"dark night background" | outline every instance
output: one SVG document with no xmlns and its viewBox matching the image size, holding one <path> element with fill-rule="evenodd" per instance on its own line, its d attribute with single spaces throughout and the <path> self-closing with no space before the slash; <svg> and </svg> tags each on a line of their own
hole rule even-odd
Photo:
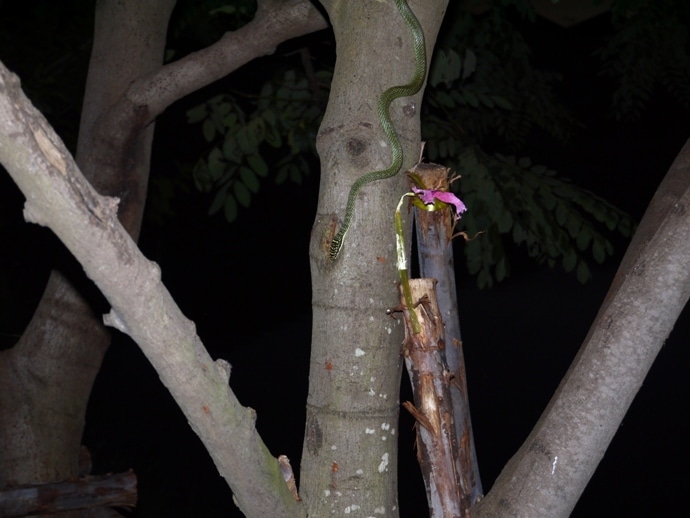
<svg viewBox="0 0 690 518">
<path fill-rule="evenodd" d="M 233 225 L 206 214 L 210 199 L 192 188 L 173 202 L 174 212 L 163 225 L 146 220 L 140 243 L 145 255 L 161 264 L 164 281 L 185 314 L 197 323 L 198 333 L 213 357 L 223 357 L 233 364 L 231 383 L 241 402 L 258 410 L 258 429 L 274 455 L 287 454 L 296 465 L 301 453 L 310 335 L 310 282 L 307 250 L 318 194 L 318 175 L 312 174 L 300 185 L 263 182 L 259 194 Z M 617 240 L 617 257 L 593 269 L 593 281 L 583 286 L 570 274 L 537 266 L 516 250 L 512 257 L 512 277 L 490 290 L 479 290 L 457 259 L 459 304 L 474 427 L 483 482 L 487 492 L 499 472 L 530 431 L 583 340 L 605 294 L 627 242 Z M 688 111 L 659 91 L 636 122 L 617 122 L 611 115 L 612 81 L 601 77 L 601 62 L 592 55 L 611 31 L 610 16 L 606 14 L 566 30 L 542 19 L 524 24 L 523 33 L 533 49 L 535 64 L 563 74 L 558 93 L 583 125 L 566 146 L 533 138 L 524 152 L 640 219 L 649 200 L 690 133 Z M 133 343 L 118 335 L 114 340 L 93 391 L 84 440 L 94 456 L 94 472 L 115 472 L 133 468 L 139 480 L 139 506 L 135 516 L 230 516 L 234 510 L 230 492 L 155 373 Z M 572 516 L 690 516 L 685 492 L 690 462 L 689 361 L 690 318 L 685 310 Z M 0 180 L 0 346 L 11 346 L 30 318 L 60 245 L 46 230 L 22 223 L 22 197 L 5 173 Z M 196 100 L 185 100 L 172 107 L 157 122 L 152 175 L 167 175 L 179 161 L 199 153 L 190 143 L 199 141 L 198 128 L 187 126 L 184 113 Z M 401 411 L 400 506 L 402 517 L 423 516 L 427 505 L 413 450 L 412 420 Z M 0 60 L 19 73 L 37 65 L 11 61 L 16 49 L 0 48 Z M 69 132 L 75 121 L 60 121 L 56 111 L 50 121 Z M 0 2 L 0 21 L 7 9 L 8 2 Z M 51 44 L 38 39 L 35 48 Z M 34 23 L 29 9 L 25 23 Z M 197 103 L 209 93 L 200 92 Z"/>
</svg>

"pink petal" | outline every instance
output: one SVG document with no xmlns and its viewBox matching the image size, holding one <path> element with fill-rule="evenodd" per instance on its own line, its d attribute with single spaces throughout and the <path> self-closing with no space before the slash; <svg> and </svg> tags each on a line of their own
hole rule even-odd
<svg viewBox="0 0 690 518">
<path fill-rule="evenodd" d="M 455 206 L 456 216 L 460 217 L 462 213 L 467 211 L 467 209 L 463 202 L 452 192 L 433 190 L 425 189 L 421 189 L 413 185 L 412 188 L 413 192 L 419 197 L 424 204 L 433 204 L 435 199 L 447 204 Z"/>
</svg>

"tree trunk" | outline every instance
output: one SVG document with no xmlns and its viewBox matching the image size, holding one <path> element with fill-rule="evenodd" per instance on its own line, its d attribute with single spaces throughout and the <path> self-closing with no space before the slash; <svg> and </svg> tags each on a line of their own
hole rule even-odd
<svg viewBox="0 0 690 518">
<path fill-rule="evenodd" d="M 569 516 L 609 445 L 631 403 L 690 295 L 690 140 L 678 155 L 651 202 L 628 249 L 605 300 L 579 352 L 552 399 L 530 435 L 502 472 L 489 493 L 473 510 L 472 517 L 521 516 L 557 518 Z"/>
<path fill-rule="evenodd" d="M 175 4 L 174 0 L 125 1 L 99 0 L 96 7 L 95 33 L 83 108 L 77 154 L 80 169 L 101 194 L 116 196 L 120 199 L 118 216 L 131 236 L 138 236 L 142 218 L 149 170 L 153 122 L 164 109 L 178 99 L 222 77 L 256 57 L 272 53 L 280 42 L 326 27 L 322 15 L 306 0 L 260 1 L 254 20 L 235 32 L 225 34 L 218 43 L 161 68 L 169 16 Z M 27 329 L 14 348 L 0 353 L 0 484 L 13 483 L 39 483 L 75 477 L 88 397 L 111 337 L 101 323 L 101 314 L 108 310 L 102 298 L 83 274 L 82 268 L 70 259 L 69 271 L 53 272 L 41 301 Z"/>
<path fill-rule="evenodd" d="M 92 385 L 110 341 L 110 336 L 92 310 L 92 304 L 105 310 L 101 299 L 86 280 L 80 268 L 69 258 L 67 270 L 52 273 L 41 301 L 28 327 L 15 347 L 0 354 L 0 466 L 0 484 L 46 482 L 76 477 L 79 449 L 88 399 Z M 158 67 L 162 62 L 168 19 L 175 0 L 160 0 L 145 2 L 118 2 L 105 0 L 97 3 L 94 44 L 87 82 L 76 160 L 87 177 L 102 194 L 115 195 L 121 198 L 119 216 L 130 234 L 138 236 L 147 183 L 153 126 L 145 124 L 141 113 L 135 118 L 123 118 L 123 124 L 113 126 L 102 123 L 106 114 L 134 80 Z"/>
<path fill-rule="evenodd" d="M 404 174 L 364 186 L 358 197 L 353 221 L 337 261 L 329 260 L 328 247 L 344 210 L 350 187 L 356 178 L 367 172 L 382 169 L 390 163 L 390 148 L 376 113 L 377 99 L 387 87 L 409 83 L 414 69 L 412 35 L 392 1 L 382 2 L 324 2 L 336 35 L 337 58 L 329 103 L 316 143 L 321 159 L 321 186 L 319 206 L 310 247 L 313 294 L 313 332 L 306 429 L 301 468 L 300 493 L 306 500 L 310 516 L 340 516 L 354 511 L 364 516 L 397 516 L 397 431 L 403 326 L 386 315 L 386 309 L 398 305 L 394 212 L 399 197 L 407 190 Z M 417 162 L 420 147 L 419 114 L 421 92 L 412 98 L 406 97 L 393 101 L 390 112 L 404 150 L 403 170 Z M 428 57 L 431 53 L 447 2 L 409 2 L 424 30 Z"/>
</svg>

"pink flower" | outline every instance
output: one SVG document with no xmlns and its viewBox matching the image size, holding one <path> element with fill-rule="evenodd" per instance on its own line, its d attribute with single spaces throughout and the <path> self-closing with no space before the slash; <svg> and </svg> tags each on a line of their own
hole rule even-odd
<svg viewBox="0 0 690 518">
<path fill-rule="evenodd" d="M 452 192 L 418 188 L 418 187 L 412 184 L 412 190 L 425 205 L 435 205 L 437 201 L 442 202 L 444 204 L 452 205 L 455 207 L 456 217 L 460 218 L 462 213 L 467 211 L 465 204 Z"/>
</svg>

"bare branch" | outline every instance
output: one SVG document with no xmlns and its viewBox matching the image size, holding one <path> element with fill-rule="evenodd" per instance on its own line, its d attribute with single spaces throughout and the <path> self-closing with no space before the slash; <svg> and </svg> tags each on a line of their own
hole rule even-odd
<svg viewBox="0 0 690 518">
<path fill-rule="evenodd" d="M 136 105 L 149 107 L 149 116 L 151 121 L 175 101 L 227 75 L 255 58 L 273 53 L 278 45 L 287 40 L 326 28 L 327 23 L 322 14 L 307 0 L 290 0 L 286 1 L 264 0 L 259 2 L 255 18 L 249 23 L 236 31 L 226 33 L 217 43 L 163 67 L 151 74 L 133 83 L 128 93 L 129 100 Z"/>
<path fill-rule="evenodd" d="M 30 104 L 19 87 L 19 80 L 0 63 L 0 160 L 26 197 L 25 213 L 31 220 L 47 226 L 56 234 L 82 265 L 86 273 L 103 293 L 112 307 L 108 321 L 129 334 L 139 345 L 182 410 L 194 431 L 199 435 L 221 474 L 230 485 L 240 508 L 247 516 L 300 517 L 306 515 L 303 506 L 296 502 L 282 476 L 278 460 L 272 457 L 255 429 L 255 411 L 241 405 L 228 385 L 226 372 L 215 365 L 196 333 L 194 323 L 184 317 L 160 279 L 160 267 L 145 258 L 117 219 L 117 200 L 99 195 L 83 177 L 64 145 L 41 114 Z"/>
<path fill-rule="evenodd" d="M 625 256 L 602 307 L 578 355 L 536 426 L 521 448 L 506 466 L 486 498 L 473 509 L 472 517 L 499 516 L 568 517 L 600 461 L 690 294 L 690 146 L 689 140 L 679 154 L 656 193 Z"/>
</svg>

